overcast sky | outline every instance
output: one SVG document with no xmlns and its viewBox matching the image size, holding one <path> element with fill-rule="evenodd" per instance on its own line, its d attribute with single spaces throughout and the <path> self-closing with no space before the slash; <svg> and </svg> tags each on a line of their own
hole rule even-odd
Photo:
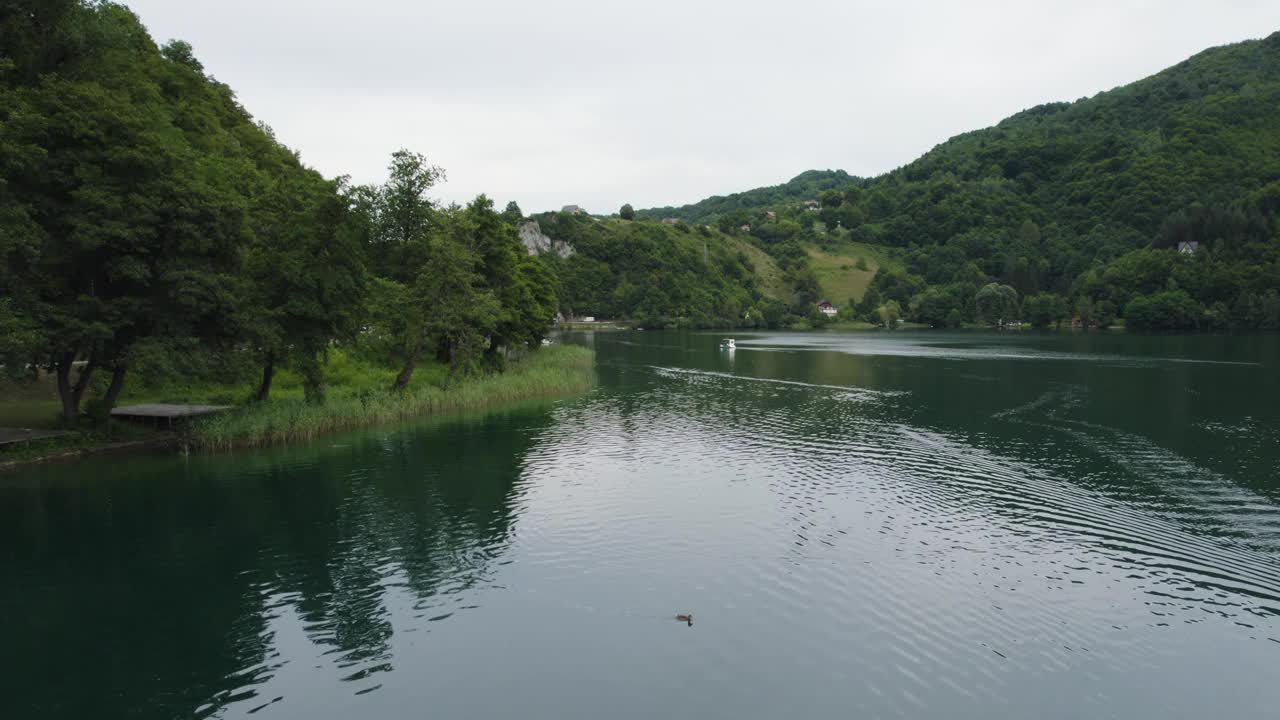
<svg viewBox="0 0 1280 720">
<path fill-rule="evenodd" d="M 1262 37 L 1280 29 L 1280 3 L 1275 0 L 1198 2 L 1118 0 L 1023 1 L 695 0 L 452 0 L 127 0 L 160 43 L 176 37 L 190 42 L 207 71 L 236 90 L 242 103 L 310 164 L 329 176 L 349 173 L 358 183 L 383 180 L 389 153 L 402 146 L 423 153 L 449 173 L 437 196 L 463 202 L 484 191 L 502 205 L 514 198 L 527 213 L 578 203 L 594 213 L 614 212 L 625 201 L 639 207 L 676 204 L 784 181 L 807 169 L 843 169 L 858 175 L 876 175 L 906 163 L 954 134 L 985 126 L 1042 102 L 1077 99 L 1150 75 L 1209 46 Z"/>
</svg>

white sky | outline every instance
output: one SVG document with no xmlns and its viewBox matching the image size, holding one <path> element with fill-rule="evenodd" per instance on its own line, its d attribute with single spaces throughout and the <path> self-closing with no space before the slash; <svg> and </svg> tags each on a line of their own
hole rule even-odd
<svg viewBox="0 0 1280 720">
<path fill-rule="evenodd" d="M 807 169 L 841 168 L 857 175 L 875 175 L 906 163 L 947 138 L 1044 102 L 1076 99 L 1147 76 L 1208 47 L 1267 35 L 1280 29 L 1280 3 L 1275 0 L 1163 1 L 935 1 L 793 0 L 765 3 L 748 0 L 452 0 L 127 0 L 160 43 L 176 37 L 190 42 L 207 71 L 236 90 L 244 106 L 325 175 L 350 174 L 356 182 L 380 182 L 390 153 L 403 146 L 425 154 L 449 173 L 439 197 L 463 202 L 484 191 L 501 206 L 514 198 L 527 213 L 578 203 L 594 213 L 615 212 L 624 201 L 639 207 L 691 203 L 707 196 L 780 183 Z"/>
</svg>

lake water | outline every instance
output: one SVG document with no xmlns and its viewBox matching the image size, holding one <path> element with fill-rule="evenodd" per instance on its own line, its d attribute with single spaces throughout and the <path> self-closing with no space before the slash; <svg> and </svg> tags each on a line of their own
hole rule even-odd
<svg viewBox="0 0 1280 720">
<path fill-rule="evenodd" d="M 342 435 L 305 447 L 210 457 L 100 458 L 0 476 L 0 717 L 9 718 L 753 718 L 1263 718 L 1280 713 L 1280 337 L 1167 337 L 906 333 L 737 335 L 737 351 L 721 351 L 718 335 L 638 332 L 574 336 L 597 349 L 598 387 L 584 396 L 516 411 Z"/>
</svg>

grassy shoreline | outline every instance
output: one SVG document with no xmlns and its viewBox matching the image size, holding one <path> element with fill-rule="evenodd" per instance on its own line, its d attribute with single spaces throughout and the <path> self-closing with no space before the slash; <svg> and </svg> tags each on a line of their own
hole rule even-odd
<svg viewBox="0 0 1280 720">
<path fill-rule="evenodd" d="M 32 442 L 0 452 L 0 473 L 40 463 L 73 460 L 105 453 L 171 450 L 219 451 L 274 446 L 307 441 L 325 434 L 408 420 L 426 416 L 484 410 L 561 397 L 585 391 L 595 385 L 594 352 L 578 345 L 555 345 L 511 362 L 503 373 L 449 381 L 444 367 L 425 362 L 407 390 L 395 393 L 389 389 L 396 371 L 357 362 L 335 352 L 325 370 L 331 392 L 324 404 L 309 404 L 303 398 L 299 379 L 287 370 L 280 373 L 279 391 L 264 405 L 246 401 L 253 387 L 236 383 L 222 385 L 198 381 L 156 387 L 142 386 L 127 394 L 126 402 L 186 402 L 239 405 L 234 411 L 200 420 L 175 432 L 158 431 L 124 422 L 110 421 L 74 429 L 69 436 Z M 24 388 L 5 386 L 19 401 L 0 414 L 11 426 L 59 428 L 55 413 L 56 399 L 47 383 Z"/>
<path fill-rule="evenodd" d="M 322 404 L 310 404 L 299 398 L 275 400 L 261 405 L 249 405 L 227 413 L 206 418 L 192 424 L 183 435 L 183 445 L 191 449 L 215 451 L 268 446 L 307 441 L 324 434 L 445 412 L 483 409 L 502 404 L 571 394 L 589 389 L 594 383 L 594 352 L 578 346 L 558 345 L 539 351 L 512 363 L 504 373 L 461 380 L 444 387 L 424 384 L 398 392 L 383 390 L 330 399 Z"/>
</svg>

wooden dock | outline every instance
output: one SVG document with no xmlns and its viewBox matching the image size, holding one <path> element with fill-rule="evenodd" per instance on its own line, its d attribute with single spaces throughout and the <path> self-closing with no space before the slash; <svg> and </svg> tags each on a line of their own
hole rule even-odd
<svg viewBox="0 0 1280 720">
<path fill-rule="evenodd" d="M 22 428 L 0 428 L 0 448 L 18 445 L 34 441 L 56 438 L 69 435 L 69 432 L 53 430 Z"/>
<path fill-rule="evenodd" d="M 234 406 L 153 403 L 119 407 L 112 410 L 111 415 L 115 419 L 150 422 L 157 426 L 165 424 L 171 429 L 176 422 L 188 420 L 192 418 L 230 410 Z"/>
</svg>

